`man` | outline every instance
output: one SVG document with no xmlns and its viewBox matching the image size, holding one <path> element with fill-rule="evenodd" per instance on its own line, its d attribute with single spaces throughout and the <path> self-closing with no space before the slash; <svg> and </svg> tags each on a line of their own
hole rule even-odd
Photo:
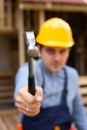
<svg viewBox="0 0 87 130">
<path fill-rule="evenodd" d="M 28 92 L 28 66 L 26 62 L 19 70 L 16 76 L 16 84 L 14 96 L 16 103 L 17 109 L 18 107 L 19 112 L 23 114 L 21 117 L 21 121 L 23 125 L 23 130 L 70 130 L 70 128 L 73 121 L 78 129 L 79 130 L 87 130 L 87 120 L 86 115 L 79 90 L 78 74 L 76 70 L 66 65 L 68 57 L 69 57 L 71 47 L 74 45 L 74 42 L 71 29 L 68 23 L 62 19 L 60 18 L 51 18 L 43 23 L 36 38 L 36 41 L 38 46 L 40 57 L 40 59 L 34 62 L 34 67 L 35 79 L 36 89 L 35 96 Z"/>
</svg>

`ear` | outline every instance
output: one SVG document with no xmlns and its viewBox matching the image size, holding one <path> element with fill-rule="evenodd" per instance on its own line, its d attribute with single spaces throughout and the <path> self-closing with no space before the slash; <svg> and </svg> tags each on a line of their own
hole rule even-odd
<svg viewBox="0 0 87 130">
<path fill-rule="evenodd" d="M 71 52 L 71 48 L 69 48 L 69 54 Z"/>
<path fill-rule="evenodd" d="M 38 51 L 38 58 L 42 57 L 41 56 L 41 49 L 40 45 L 37 45 Z"/>
<path fill-rule="evenodd" d="M 68 59 L 70 56 L 71 48 L 68 48 L 68 52 L 69 50 L 68 55 Z"/>
</svg>

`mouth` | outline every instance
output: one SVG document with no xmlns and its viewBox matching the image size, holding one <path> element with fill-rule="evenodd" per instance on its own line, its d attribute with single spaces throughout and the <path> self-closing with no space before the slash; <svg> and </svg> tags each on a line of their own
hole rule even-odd
<svg viewBox="0 0 87 130">
<path fill-rule="evenodd" d="M 60 65 L 59 62 L 55 62 L 57 63 L 52 63 L 52 66 L 56 69 L 57 67 L 58 69 Z"/>
</svg>

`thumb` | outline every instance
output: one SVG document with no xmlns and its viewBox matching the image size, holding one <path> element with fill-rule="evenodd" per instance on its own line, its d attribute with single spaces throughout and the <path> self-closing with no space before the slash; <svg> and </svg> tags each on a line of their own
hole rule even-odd
<svg viewBox="0 0 87 130">
<path fill-rule="evenodd" d="M 36 93 L 35 94 L 36 100 L 42 102 L 43 98 L 43 89 L 41 87 L 37 86 L 36 89 Z"/>
</svg>

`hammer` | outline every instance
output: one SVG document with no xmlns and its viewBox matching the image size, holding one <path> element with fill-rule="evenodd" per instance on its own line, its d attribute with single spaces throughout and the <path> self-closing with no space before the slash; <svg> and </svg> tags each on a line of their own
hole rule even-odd
<svg viewBox="0 0 87 130">
<path fill-rule="evenodd" d="M 35 84 L 34 77 L 33 64 L 33 58 L 37 57 L 38 55 L 38 50 L 36 46 L 35 45 L 35 39 L 34 32 L 32 31 L 28 32 L 25 32 L 24 35 L 25 41 L 27 46 L 27 50 L 28 62 L 28 72 L 29 70 L 28 79 L 28 91 L 33 95 L 35 95 Z"/>
</svg>

